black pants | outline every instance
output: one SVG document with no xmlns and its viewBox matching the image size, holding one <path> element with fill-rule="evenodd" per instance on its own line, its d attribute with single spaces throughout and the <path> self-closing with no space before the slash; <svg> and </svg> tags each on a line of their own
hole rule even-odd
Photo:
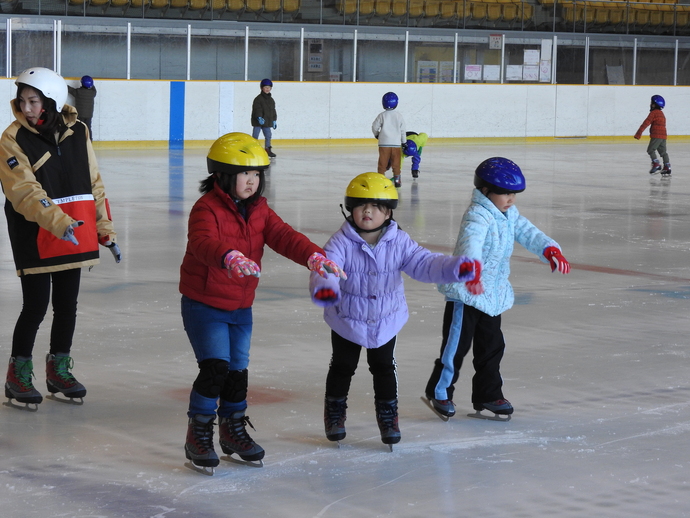
<svg viewBox="0 0 690 518">
<path fill-rule="evenodd" d="M 51 329 L 49 353 L 70 353 L 76 321 L 77 301 L 80 285 L 81 269 L 77 268 L 58 272 L 26 275 L 20 277 L 23 297 L 23 306 L 15 327 L 12 344 L 12 357 L 20 356 L 31 357 L 37 333 L 47 311 L 52 287 L 53 320 Z"/>
<path fill-rule="evenodd" d="M 326 396 L 336 398 L 347 397 L 352 379 L 355 373 L 363 347 L 344 338 L 332 331 L 331 336 L 333 353 L 326 382 Z M 397 399 L 397 375 L 394 354 L 397 337 L 393 337 L 389 342 L 376 349 L 366 349 L 369 370 L 373 376 L 374 399 L 387 401 Z"/>
<path fill-rule="evenodd" d="M 461 302 L 447 301 L 445 309 L 443 323 L 443 338 L 440 356 L 436 361 L 425 391 L 428 398 L 443 399 L 453 399 L 454 389 L 465 356 L 473 346 L 473 363 L 475 371 L 472 381 L 472 403 L 490 402 L 503 398 L 500 370 L 500 362 L 504 354 L 505 344 L 501 328 L 501 315 L 492 317 L 471 306 L 466 305 Z"/>
</svg>

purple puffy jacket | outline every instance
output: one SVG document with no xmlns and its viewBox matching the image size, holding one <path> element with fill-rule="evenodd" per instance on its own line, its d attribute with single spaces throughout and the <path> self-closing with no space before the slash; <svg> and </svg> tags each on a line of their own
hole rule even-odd
<svg viewBox="0 0 690 518">
<path fill-rule="evenodd" d="M 408 318 L 408 310 L 404 293 L 402 271 L 417 281 L 432 283 L 463 282 L 473 279 L 474 273 L 460 275 L 460 265 L 468 258 L 434 253 L 424 248 L 417 243 L 393 221 L 387 228 L 377 244 L 372 249 L 347 221 L 329 240 L 324 248 L 328 258 L 336 262 L 347 274 L 347 280 L 341 280 L 332 275 L 324 279 L 312 271 L 310 279 L 310 292 L 315 303 L 324 307 L 324 320 L 339 335 L 366 348 L 376 348 L 382 346 L 399 333 Z M 337 295 L 336 302 L 325 302 L 315 298 L 314 293 L 323 288 L 332 289 Z"/>
</svg>

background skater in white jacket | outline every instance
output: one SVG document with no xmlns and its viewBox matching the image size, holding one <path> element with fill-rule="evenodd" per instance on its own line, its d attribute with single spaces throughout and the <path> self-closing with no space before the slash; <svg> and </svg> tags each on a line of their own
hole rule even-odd
<svg viewBox="0 0 690 518">
<path fill-rule="evenodd" d="M 387 92 L 382 99 L 382 104 L 385 110 L 377 116 L 372 125 L 372 129 L 374 136 L 378 139 L 379 153 L 377 172 L 384 175 L 390 164 L 392 168 L 394 176 L 393 180 L 396 188 L 401 186 L 400 173 L 401 175 L 401 146 L 406 144 L 407 139 L 404 120 L 402 114 L 396 111 L 398 103 L 398 96 L 392 92 Z"/>
<path fill-rule="evenodd" d="M 447 297 L 443 325 L 443 338 L 440 356 L 436 361 L 426 388 L 426 397 L 433 410 L 445 420 L 454 415 L 453 392 L 464 357 L 472 345 L 475 374 L 472 380 L 472 403 L 476 413 L 469 416 L 493 419 L 509 419 L 514 407 L 503 397 L 500 364 L 506 346 L 501 329 L 501 314 L 513 306 L 514 296 L 509 280 L 511 255 L 515 241 L 551 265 L 551 270 L 566 274 L 570 272 L 570 265 L 561 253 L 560 246 L 519 213 L 515 203 L 516 194 L 525 190 L 525 179 L 519 167 L 507 158 L 495 157 L 484 161 L 476 168 L 472 201 L 463 217 L 454 253 L 466 256 L 475 261 L 475 280 L 463 283 L 440 284 L 437 289 Z M 494 413 L 494 417 L 486 417 L 480 413 L 485 409 Z"/>
</svg>

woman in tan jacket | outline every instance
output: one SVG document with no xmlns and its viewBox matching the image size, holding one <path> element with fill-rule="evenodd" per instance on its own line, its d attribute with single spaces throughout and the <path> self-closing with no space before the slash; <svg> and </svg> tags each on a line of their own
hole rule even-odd
<svg viewBox="0 0 690 518">
<path fill-rule="evenodd" d="M 121 255 L 117 245 L 108 204 L 93 149 L 84 124 L 77 120 L 76 109 L 65 104 L 67 97 L 67 85 L 62 77 L 48 69 L 36 67 L 22 72 L 17 79 L 17 97 L 10 102 L 16 119 L 4 132 L 0 140 L 0 181 L 6 197 L 5 211 L 15 264 L 22 288 L 23 306 L 14 330 L 11 356 L 5 386 L 5 396 L 27 405 L 41 403 L 42 397 L 32 384 L 33 370 L 32 353 L 38 329 L 46 314 L 52 291 L 53 318 L 49 352 L 46 358 L 46 381 L 49 392 L 62 394 L 71 399 L 85 397 L 86 389 L 70 373 L 73 363 L 70 353 L 75 326 L 81 268 L 99 263 L 98 243 L 109 248 L 119 263 Z"/>
</svg>

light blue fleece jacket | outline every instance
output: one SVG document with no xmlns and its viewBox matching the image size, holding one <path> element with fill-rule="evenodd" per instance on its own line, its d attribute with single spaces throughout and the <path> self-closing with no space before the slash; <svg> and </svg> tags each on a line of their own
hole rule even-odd
<svg viewBox="0 0 690 518">
<path fill-rule="evenodd" d="M 468 292 L 464 283 L 439 284 L 438 289 L 448 300 L 459 301 L 474 307 L 491 316 L 497 316 L 513 306 L 514 292 L 509 280 L 510 268 L 510 261 L 515 241 L 539 257 L 542 261 L 548 263 L 543 254 L 544 249 L 551 246 L 560 247 L 556 242 L 544 234 L 526 218 L 520 215 L 516 206 L 510 207 L 504 214 L 480 190 L 474 189 L 472 196 L 472 200 L 463 217 L 455 248 L 454 255 L 465 255 L 473 260 L 479 260 L 482 264 L 481 281 L 485 292 L 480 295 L 473 295 Z"/>
</svg>

